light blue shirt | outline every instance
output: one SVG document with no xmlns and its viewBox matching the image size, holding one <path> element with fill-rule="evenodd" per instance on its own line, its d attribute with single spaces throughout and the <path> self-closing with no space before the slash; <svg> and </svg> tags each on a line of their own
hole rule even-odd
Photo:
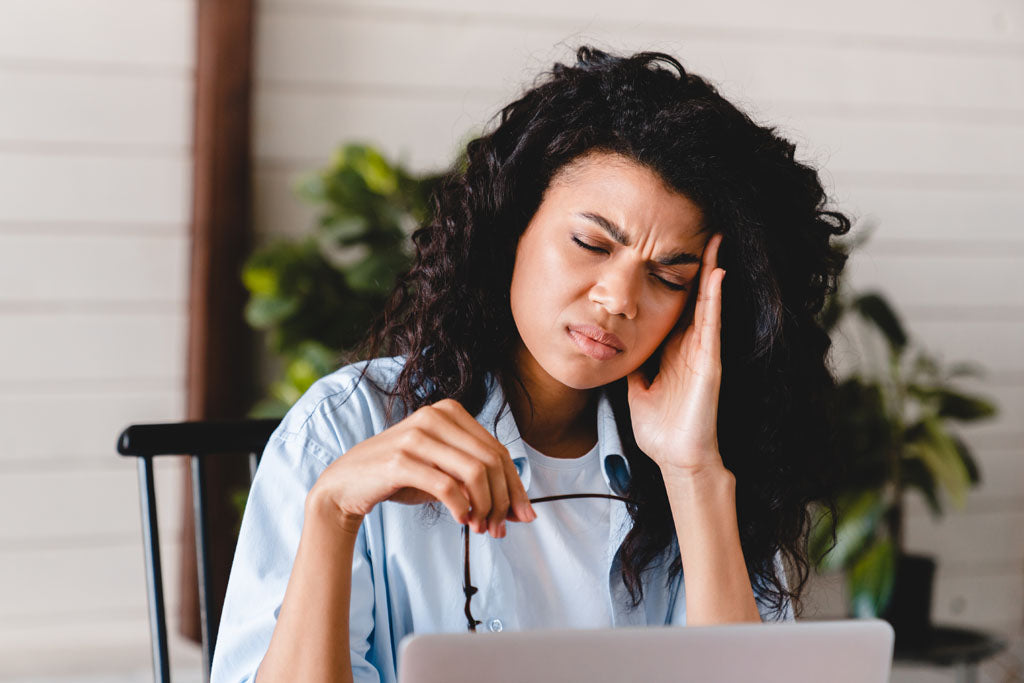
<svg viewBox="0 0 1024 683">
<path fill-rule="evenodd" d="M 299 543 L 307 494 L 325 468 L 354 445 L 404 418 L 399 403 L 389 424 L 384 421 L 387 397 L 365 379 L 373 379 L 383 387 L 391 387 L 403 362 L 399 356 L 350 364 L 317 381 L 288 412 L 270 438 L 250 490 L 229 579 L 212 668 L 211 683 L 251 682 L 271 640 Z M 441 503 L 439 517 L 426 514 L 426 506 L 383 501 L 364 518 L 355 544 L 350 607 L 350 652 L 355 681 L 395 683 L 398 643 L 409 633 L 465 632 L 462 527 Z M 606 576 L 613 626 L 685 625 L 685 588 L 681 573 L 667 583 L 668 560 L 677 553 L 676 542 L 644 577 L 644 600 L 633 610 L 622 578 L 618 550 L 632 523 L 623 502 L 612 499 L 604 557 L 611 558 L 599 575 Z M 516 599 L 517 582 L 497 539 L 472 532 L 470 547 L 471 582 L 480 589 L 472 598 L 472 615 L 482 622 L 477 633 L 518 630 L 523 617 L 516 607 L 530 602 Z M 606 490 L 564 492 L 625 494 L 630 475 L 608 397 L 602 392 L 597 407 L 598 454 Z M 476 419 L 508 449 L 529 496 L 531 474 L 527 454 L 499 383 L 490 378 L 488 397 Z M 560 556 L 537 557 L 535 562 L 558 568 Z M 758 606 L 764 621 L 774 616 L 757 595 Z M 360 369 L 369 361 L 368 377 L 356 384 Z M 574 595 L 557 596 L 572 611 Z M 789 604 L 779 620 L 794 620 Z M 783 572 L 777 555 L 776 570 Z"/>
</svg>

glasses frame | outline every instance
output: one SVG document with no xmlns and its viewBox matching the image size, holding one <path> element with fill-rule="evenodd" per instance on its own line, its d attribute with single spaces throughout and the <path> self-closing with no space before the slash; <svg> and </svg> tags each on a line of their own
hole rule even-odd
<svg viewBox="0 0 1024 683">
<path fill-rule="evenodd" d="M 476 626 L 482 622 L 473 618 L 471 610 L 471 600 L 473 595 L 477 593 L 479 589 L 472 585 L 470 573 L 469 547 L 470 531 L 468 523 L 462 526 L 464 542 L 463 558 L 464 562 L 464 568 L 463 589 L 465 597 L 464 611 L 467 621 L 468 630 L 476 633 Z M 529 499 L 530 504 L 547 502 L 558 500 L 576 498 L 606 498 L 631 503 L 629 499 L 621 496 L 596 493 L 578 493 L 574 494 L 563 494 Z"/>
</svg>

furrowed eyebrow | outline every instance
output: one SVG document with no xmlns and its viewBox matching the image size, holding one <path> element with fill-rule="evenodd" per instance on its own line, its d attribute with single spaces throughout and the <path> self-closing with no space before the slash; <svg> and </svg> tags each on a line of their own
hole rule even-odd
<svg viewBox="0 0 1024 683">
<path fill-rule="evenodd" d="M 591 212 L 578 212 L 574 215 L 590 221 L 598 225 L 616 241 L 624 246 L 630 246 L 631 240 L 619 226 L 599 214 Z M 700 256 L 684 251 L 679 251 L 659 256 L 654 259 L 657 263 L 667 266 L 686 264 L 700 264 Z"/>
</svg>

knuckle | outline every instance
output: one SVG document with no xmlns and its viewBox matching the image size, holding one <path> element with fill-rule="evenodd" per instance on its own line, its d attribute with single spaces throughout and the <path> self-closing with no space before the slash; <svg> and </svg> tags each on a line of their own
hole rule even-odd
<svg viewBox="0 0 1024 683">
<path fill-rule="evenodd" d="M 426 405 L 417 409 L 411 416 L 413 424 L 422 424 L 431 420 L 436 412 L 436 409 L 434 405 Z"/>
<path fill-rule="evenodd" d="M 454 496 L 458 491 L 458 486 L 452 478 L 448 477 L 439 477 L 435 483 L 433 492 L 435 496 L 442 499 Z"/>
<path fill-rule="evenodd" d="M 399 442 L 401 447 L 407 449 L 413 448 L 416 444 L 422 440 L 424 434 L 424 430 L 417 426 L 411 426 L 410 428 L 404 431 Z"/>
<path fill-rule="evenodd" d="M 434 413 L 447 416 L 451 419 L 450 417 L 458 404 L 454 399 L 448 398 L 444 398 L 431 405 Z"/>
<path fill-rule="evenodd" d="M 495 466 L 504 471 L 506 463 L 511 463 L 511 457 L 508 451 L 503 447 L 499 447 L 499 449 L 493 451 L 493 462 Z"/>
<path fill-rule="evenodd" d="M 443 399 L 438 402 L 438 405 L 442 407 L 447 410 L 454 411 L 464 410 L 460 402 L 453 398 L 448 397 Z"/>
<path fill-rule="evenodd" d="M 402 452 L 397 450 L 390 453 L 384 464 L 389 477 L 393 479 L 404 467 L 406 455 Z"/>
<path fill-rule="evenodd" d="M 486 483 L 488 479 L 486 466 L 481 461 L 475 461 L 469 465 L 469 470 L 468 474 L 470 481 L 477 484 Z"/>
</svg>

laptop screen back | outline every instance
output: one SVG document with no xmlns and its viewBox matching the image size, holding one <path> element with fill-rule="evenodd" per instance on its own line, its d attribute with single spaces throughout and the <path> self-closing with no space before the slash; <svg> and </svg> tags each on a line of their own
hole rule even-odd
<svg viewBox="0 0 1024 683">
<path fill-rule="evenodd" d="M 752 680 L 761 683 L 888 683 L 891 668 L 894 636 L 891 625 L 879 619 L 829 621 L 808 621 L 779 624 L 740 624 L 698 627 L 632 627 L 585 630 L 536 630 L 494 633 L 410 634 L 399 643 L 398 683 L 521 683 L 525 681 L 556 681 L 560 683 L 588 683 L 614 681 L 729 683 Z"/>
</svg>

